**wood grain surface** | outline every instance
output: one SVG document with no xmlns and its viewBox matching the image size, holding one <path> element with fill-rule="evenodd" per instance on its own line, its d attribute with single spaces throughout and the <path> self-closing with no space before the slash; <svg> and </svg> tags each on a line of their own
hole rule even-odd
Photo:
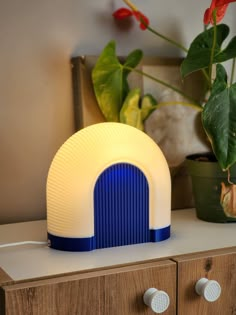
<svg viewBox="0 0 236 315">
<path fill-rule="evenodd" d="M 175 259 L 178 264 L 178 271 L 177 275 L 178 279 L 178 296 L 177 300 L 178 310 L 178 315 L 185 315 L 189 314 L 194 315 L 236 315 L 236 248 L 235 248 L 211 251 L 203 253 L 183 256 Z M 218 281 L 222 290 L 221 294 L 218 300 L 214 302 L 208 302 L 202 297 L 195 293 L 195 284 L 202 277 L 212 280 Z"/>
<path fill-rule="evenodd" d="M 57 278 L 18 283 L 11 285 L 3 286 L 6 304 L 7 305 L 5 315 L 62 315 L 71 315 L 75 314 L 84 315 L 138 315 L 136 314 L 150 315 L 154 313 L 143 303 L 143 295 L 146 290 L 151 287 L 166 291 L 170 297 L 170 306 L 164 315 L 176 315 L 176 263 L 166 260 L 148 263 L 128 266 L 92 272 L 76 274 Z"/>
</svg>

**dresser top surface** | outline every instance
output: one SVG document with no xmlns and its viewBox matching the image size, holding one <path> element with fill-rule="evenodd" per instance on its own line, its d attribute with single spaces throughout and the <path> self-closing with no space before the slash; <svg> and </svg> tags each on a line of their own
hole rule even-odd
<svg viewBox="0 0 236 315">
<path fill-rule="evenodd" d="M 236 230 L 236 223 L 210 223 L 202 221 L 196 218 L 194 209 L 179 210 L 172 211 L 171 222 L 171 237 L 164 241 L 157 243 L 148 243 L 117 247 L 96 250 L 89 252 L 65 252 L 52 249 L 47 247 L 47 245 L 33 244 L 22 245 L 0 248 L 0 267 L 14 280 L 19 280 L 36 278 L 92 269 L 96 268 L 143 261 L 153 259 L 163 258 L 221 248 L 236 246 L 235 236 Z M 47 224 L 45 220 L 39 221 L 0 225 L 0 244 L 28 241 L 47 241 Z"/>
</svg>

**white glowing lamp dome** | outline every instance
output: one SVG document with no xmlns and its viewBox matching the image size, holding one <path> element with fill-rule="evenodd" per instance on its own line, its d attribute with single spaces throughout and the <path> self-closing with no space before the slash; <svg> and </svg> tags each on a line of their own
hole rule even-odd
<svg viewBox="0 0 236 315">
<path fill-rule="evenodd" d="M 156 241 L 164 240 L 170 236 L 171 190 L 170 173 L 165 157 L 156 143 L 143 132 L 133 127 L 124 124 L 107 122 L 89 126 L 72 135 L 61 147 L 56 154 L 49 169 L 47 184 L 47 214 L 48 236 L 51 247 L 64 250 L 89 250 L 97 248 L 131 244 L 139 242 Z M 109 239 L 116 238 L 115 231 L 120 235 L 125 228 L 124 236 L 129 234 L 128 241 L 122 238 L 121 244 L 115 240 L 111 243 L 101 241 L 101 237 Z M 133 236 L 144 230 L 145 237 L 141 235 L 138 239 Z M 132 230 L 137 219 L 140 225 Z M 147 226 L 141 225 L 145 221 Z M 127 192 L 131 197 L 127 196 Z"/>
</svg>

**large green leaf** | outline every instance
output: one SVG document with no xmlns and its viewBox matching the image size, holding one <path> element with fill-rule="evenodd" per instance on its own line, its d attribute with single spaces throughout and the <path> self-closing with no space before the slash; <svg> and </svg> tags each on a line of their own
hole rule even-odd
<svg viewBox="0 0 236 315">
<path fill-rule="evenodd" d="M 141 111 L 139 107 L 139 102 L 141 97 L 141 93 L 140 89 L 137 88 L 130 91 L 125 100 L 120 112 L 120 122 L 123 123 L 130 125 L 137 128 L 141 130 L 143 130 L 143 126 L 141 114 Z"/>
<path fill-rule="evenodd" d="M 222 169 L 226 170 L 236 162 L 236 84 L 234 84 L 229 87 L 227 85 L 227 75 L 223 66 L 218 63 L 216 70 L 216 78 L 214 82 L 211 95 L 208 101 L 205 105 L 202 114 L 202 120 L 204 128 L 208 136 L 217 159 Z"/>
<path fill-rule="evenodd" d="M 107 121 L 119 121 L 119 113 L 124 100 L 126 96 L 129 91 L 129 87 L 127 77 L 130 72 L 141 60 L 143 55 L 141 50 L 136 50 L 130 53 L 125 60 L 124 64 L 121 64 L 116 54 L 116 46 L 115 41 L 110 41 L 106 46 L 99 57 L 95 66 L 92 71 L 92 77 L 93 85 L 98 104 L 101 110 Z M 126 69 L 129 67 L 131 69 Z"/>
<path fill-rule="evenodd" d="M 152 95 L 148 93 L 143 96 L 141 104 L 141 108 L 142 120 L 145 121 L 149 116 L 157 107 L 158 105 L 156 100 Z"/>
<path fill-rule="evenodd" d="M 228 44 L 227 47 L 218 54 L 215 55 L 214 63 L 220 63 L 236 57 L 236 37 L 233 37 Z"/>
<path fill-rule="evenodd" d="M 206 30 L 200 34 L 195 38 L 190 46 L 188 53 L 181 66 L 181 72 L 182 78 L 193 72 L 198 70 L 207 68 L 210 64 L 211 58 L 211 50 L 213 45 L 214 31 L 213 27 L 207 30 Z M 236 57 L 236 37 L 232 38 L 227 47 L 222 51 L 221 48 L 222 44 L 227 37 L 229 33 L 229 27 L 224 24 L 220 24 L 216 26 L 216 43 L 214 53 L 213 64 L 216 63 L 226 61 L 232 58 Z"/>
<path fill-rule="evenodd" d="M 128 93 L 120 112 L 120 122 L 123 123 L 130 125 L 139 129 L 143 131 L 144 129 L 144 120 L 148 118 L 148 117 L 157 107 L 157 103 L 153 96 L 149 94 L 144 95 L 142 99 L 141 98 L 141 92 L 139 88 L 137 88 L 132 90 Z M 141 102 L 141 107 L 140 105 Z"/>
</svg>

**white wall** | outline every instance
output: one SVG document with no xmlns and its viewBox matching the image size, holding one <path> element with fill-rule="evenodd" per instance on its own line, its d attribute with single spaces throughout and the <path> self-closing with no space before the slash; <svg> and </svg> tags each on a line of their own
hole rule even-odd
<svg viewBox="0 0 236 315">
<path fill-rule="evenodd" d="M 52 158 L 58 148 L 74 131 L 70 58 L 77 55 L 90 54 L 99 54 L 104 45 L 111 39 L 117 39 L 118 54 L 127 54 L 132 48 L 142 48 L 147 55 L 157 55 L 180 56 L 180 52 L 162 41 L 158 41 L 151 33 L 140 31 L 135 22 L 120 28 L 114 21 L 111 15 L 114 10 L 123 5 L 122 0 L 102 0 L 96 1 L 90 0 L 43 0 L 39 1 L 25 0 L 8 0 L 1 3 L 0 18 L 0 130 L 0 223 L 12 222 L 44 218 L 46 214 L 45 189 L 47 172 Z M 153 27 L 180 40 L 184 45 L 188 45 L 192 38 L 202 30 L 202 19 L 204 10 L 209 4 L 211 0 L 181 0 L 177 1 L 171 0 L 162 1 L 158 0 L 136 0 L 135 3 L 150 19 Z M 236 30 L 234 15 L 236 7 L 232 4 L 226 18 Z"/>
</svg>

